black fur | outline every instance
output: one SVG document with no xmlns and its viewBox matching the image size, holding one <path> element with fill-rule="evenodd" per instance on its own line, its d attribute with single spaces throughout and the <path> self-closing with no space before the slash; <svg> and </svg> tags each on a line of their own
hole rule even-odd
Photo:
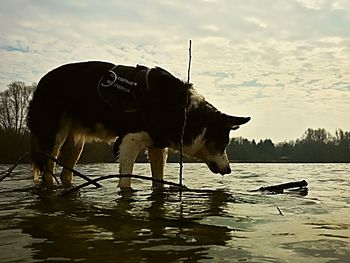
<svg viewBox="0 0 350 263">
<path fill-rule="evenodd" d="M 168 146 L 170 141 L 178 142 L 179 137 L 178 131 L 183 122 L 182 112 L 189 86 L 161 68 L 155 68 L 150 71 L 149 79 L 150 89 L 149 93 L 136 94 L 137 100 L 130 94 L 124 94 L 114 90 L 103 90 L 104 95 L 114 107 L 113 109 L 101 99 L 97 92 L 97 85 L 102 75 L 115 65 L 104 62 L 84 62 L 65 65 L 55 69 L 44 76 L 40 81 L 30 104 L 28 115 L 28 126 L 44 151 L 49 151 L 54 145 L 54 136 L 59 128 L 61 117 L 65 114 L 93 132 L 97 123 L 101 123 L 108 129 L 114 132 L 116 136 L 129 132 L 148 131 L 155 142 L 161 147 Z M 127 109 L 130 107 L 140 109 L 136 112 L 123 112 L 123 108 Z M 140 71 L 146 68 L 131 68 Z"/>
<path fill-rule="evenodd" d="M 55 139 L 63 117 L 67 117 L 91 133 L 95 132 L 96 124 L 101 124 L 117 138 L 113 154 L 117 155 L 122 136 L 133 132 L 148 131 L 155 147 L 162 148 L 172 145 L 179 146 L 182 128 L 184 123 L 184 111 L 187 106 L 187 119 L 184 137 L 184 145 L 190 145 L 196 137 L 206 129 L 205 138 L 208 151 L 214 154 L 224 152 L 229 139 L 229 132 L 234 126 L 246 123 L 250 118 L 230 117 L 220 112 L 214 107 L 204 100 L 200 100 L 195 108 L 191 106 L 191 99 L 194 93 L 191 85 L 180 80 L 162 68 L 151 68 L 148 77 L 149 90 L 147 89 L 146 76 L 148 68 L 142 66 L 134 67 L 119 66 L 119 68 L 130 80 L 138 83 L 137 87 L 130 92 L 124 92 L 111 87 L 98 88 L 101 77 L 114 67 L 114 64 L 105 62 L 84 62 L 64 65 L 53 70 L 45 75 L 39 82 L 29 107 L 28 116 L 28 126 L 32 133 L 34 141 L 40 150 L 50 154 L 55 144 Z M 42 166 L 43 161 L 38 158 L 33 161 Z"/>
</svg>

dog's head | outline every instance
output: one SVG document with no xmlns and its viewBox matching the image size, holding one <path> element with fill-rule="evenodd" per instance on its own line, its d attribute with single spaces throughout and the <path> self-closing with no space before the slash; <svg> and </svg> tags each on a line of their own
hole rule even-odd
<svg viewBox="0 0 350 263">
<path fill-rule="evenodd" d="M 148 120 L 148 126 L 152 128 L 150 133 L 156 147 L 165 147 L 170 146 L 178 150 L 184 122 L 184 109 L 187 105 L 187 119 L 183 138 L 184 144 L 184 152 L 189 155 L 204 161 L 213 173 L 227 174 L 231 172 L 228 158 L 226 152 L 226 148 L 229 142 L 229 134 L 231 130 L 238 129 L 240 125 L 247 123 L 251 119 L 248 117 L 237 117 L 224 114 L 219 111 L 205 100 L 203 96 L 196 92 L 191 85 L 180 80 L 161 68 L 155 68 L 150 73 L 149 83 L 150 89 L 146 115 L 151 116 Z"/>
<path fill-rule="evenodd" d="M 231 130 L 235 130 L 250 120 L 250 117 L 242 117 L 230 116 L 222 113 L 215 108 L 203 99 L 198 100 L 198 96 L 194 101 L 192 98 L 192 104 L 189 109 L 188 116 L 188 120 L 185 132 L 185 153 L 195 157 L 205 162 L 213 173 L 228 174 L 231 172 L 228 158 L 226 152 L 226 148 L 229 143 L 229 135 Z M 190 140 L 191 134 L 198 134 Z"/>
<path fill-rule="evenodd" d="M 207 127 L 204 131 L 203 142 L 203 146 L 196 152 L 194 156 L 204 161 L 208 166 L 210 170 L 214 173 L 219 173 L 223 175 L 231 173 L 229 162 L 226 152 L 226 148 L 229 143 L 229 136 L 230 130 L 238 129 L 240 125 L 247 123 L 250 119 L 249 117 L 239 117 L 223 115 L 224 121 L 220 122 L 218 121 L 215 126 L 211 126 Z"/>
</svg>

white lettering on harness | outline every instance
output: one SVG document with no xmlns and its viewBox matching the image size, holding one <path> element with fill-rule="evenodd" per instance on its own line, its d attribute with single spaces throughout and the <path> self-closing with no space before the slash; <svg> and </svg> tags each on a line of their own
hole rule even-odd
<svg viewBox="0 0 350 263">
<path fill-rule="evenodd" d="M 137 86 L 137 83 L 124 78 L 117 75 L 116 76 L 117 80 L 123 83 L 127 84 L 131 86 Z"/>
<path fill-rule="evenodd" d="M 129 93 L 130 91 L 130 89 L 121 85 L 121 84 L 125 84 L 131 86 L 137 86 L 137 82 L 131 81 L 120 76 L 116 75 L 115 71 L 109 70 L 109 74 L 108 79 L 106 79 L 104 83 L 101 83 L 101 86 L 104 87 L 108 87 L 112 86 L 122 91 Z M 119 84 L 117 83 L 116 83 L 117 81 L 121 83 Z"/>
</svg>

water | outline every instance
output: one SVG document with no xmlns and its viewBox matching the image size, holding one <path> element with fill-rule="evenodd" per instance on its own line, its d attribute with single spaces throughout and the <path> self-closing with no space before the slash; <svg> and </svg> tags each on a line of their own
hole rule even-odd
<svg viewBox="0 0 350 263">
<path fill-rule="evenodd" d="M 52 191 L 33 184 L 28 165 L 19 166 L 11 176 L 0 183 L 0 262 L 63 262 L 67 261 L 86 262 L 235 262 L 239 261 L 254 262 L 350 262 L 350 164 L 232 164 L 233 174 L 223 177 L 211 174 L 204 164 L 184 164 L 184 184 L 191 188 L 214 190 L 209 192 L 183 192 L 180 200 L 179 192 L 168 188 L 159 192 L 152 192 L 149 181 L 133 180 L 133 187 L 137 192 L 123 194 L 118 191 L 116 180 L 101 181 L 103 188 L 96 189 L 92 186 L 81 189 L 77 194 L 61 197 L 62 189 Z M 310 184 L 307 196 L 300 192 L 275 195 L 247 192 L 260 187 L 305 179 Z M 78 170 L 93 177 L 115 173 L 118 165 L 112 164 L 78 165 Z M 178 164 L 168 164 L 166 180 L 177 182 Z M 150 171 L 148 164 L 136 164 L 135 174 L 148 175 Z M 81 179 L 75 178 L 75 184 L 83 183 Z M 9 166 L 0 166 L 1 171 Z M 283 215 L 279 214 L 278 207 Z"/>
</svg>

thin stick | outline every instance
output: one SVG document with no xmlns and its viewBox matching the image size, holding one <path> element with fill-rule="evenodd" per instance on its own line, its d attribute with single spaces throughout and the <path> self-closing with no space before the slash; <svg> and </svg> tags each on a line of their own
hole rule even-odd
<svg viewBox="0 0 350 263">
<path fill-rule="evenodd" d="M 18 159 L 15 164 L 5 171 L 1 172 L 0 175 L 1 175 L 0 178 L 0 182 L 10 175 L 15 168 L 19 165 L 21 161 L 31 154 L 32 153 L 28 152 L 26 153 L 20 157 Z"/>
<path fill-rule="evenodd" d="M 278 210 L 280 215 L 283 216 L 283 214 L 279 207 L 277 205 L 277 210 Z"/>
<path fill-rule="evenodd" d="M 181 189 L 186 189 L 188 188 L 182 185 L 167 181 L 150 177 L 138 175 L 128 174 L 123 175 L 119 174 L 113 174 L 111 175 L 101 176 L 101 177 L 94 179 L 91 180 L 69 190 L 63 193 L 61 196 L 63 196 L 76 191 L 91 184 L 97 183 L 99 181 L 114 178 L 134 178 L 152 181 L 161 183 L 167 185 L 175 186 L 180 188 Z"/>
<path fill-rule="evenodd" d="M 182 185 L 183 177 L 183 163 L 184 159 L 183 148 L 184 147 L 183 142 L 184 132 L 186 124 L 187 118 L 187 114 L 186 110 L 187 104 L 187 97 L 186 100 L 184 110 L 184 121 L 182 129 L 181 137 L 180 142 L 180 162 L 179 181 L 179 185 Z M 190 81 L 190 77 L 191 61 L 192 56 L 191 53 L 192 42 L 193 41 L 189 40 L 189 58 L 187 82 L 189 85 Z"/>
<path fill-rule="evenodd" d="M 66 169 L 67 170 L 80 177 L 88 182 L 91 182 L 91 184 L 94 184 L 97 188 L 102 187 L 99 183 L 95 182 L 88 177 L 73 169 L 68 167 L 58 160 L 58 159 L 51 156 L 43 152 L 32 152 L 31 154 L 35 153 L 36 154 L 41 154 L 45 156 L 47 158 L 55 162 L 59 165 Z"/>
<path fill-rule="evenodd" d="M 190 76 L 191 62 L 192 56 L 191 54 L 192 42 L 193 41 L 189 40 L 189 56 L 188 71 L 187 82 L 189 85 L 190 81 Z"/>
</svg>

